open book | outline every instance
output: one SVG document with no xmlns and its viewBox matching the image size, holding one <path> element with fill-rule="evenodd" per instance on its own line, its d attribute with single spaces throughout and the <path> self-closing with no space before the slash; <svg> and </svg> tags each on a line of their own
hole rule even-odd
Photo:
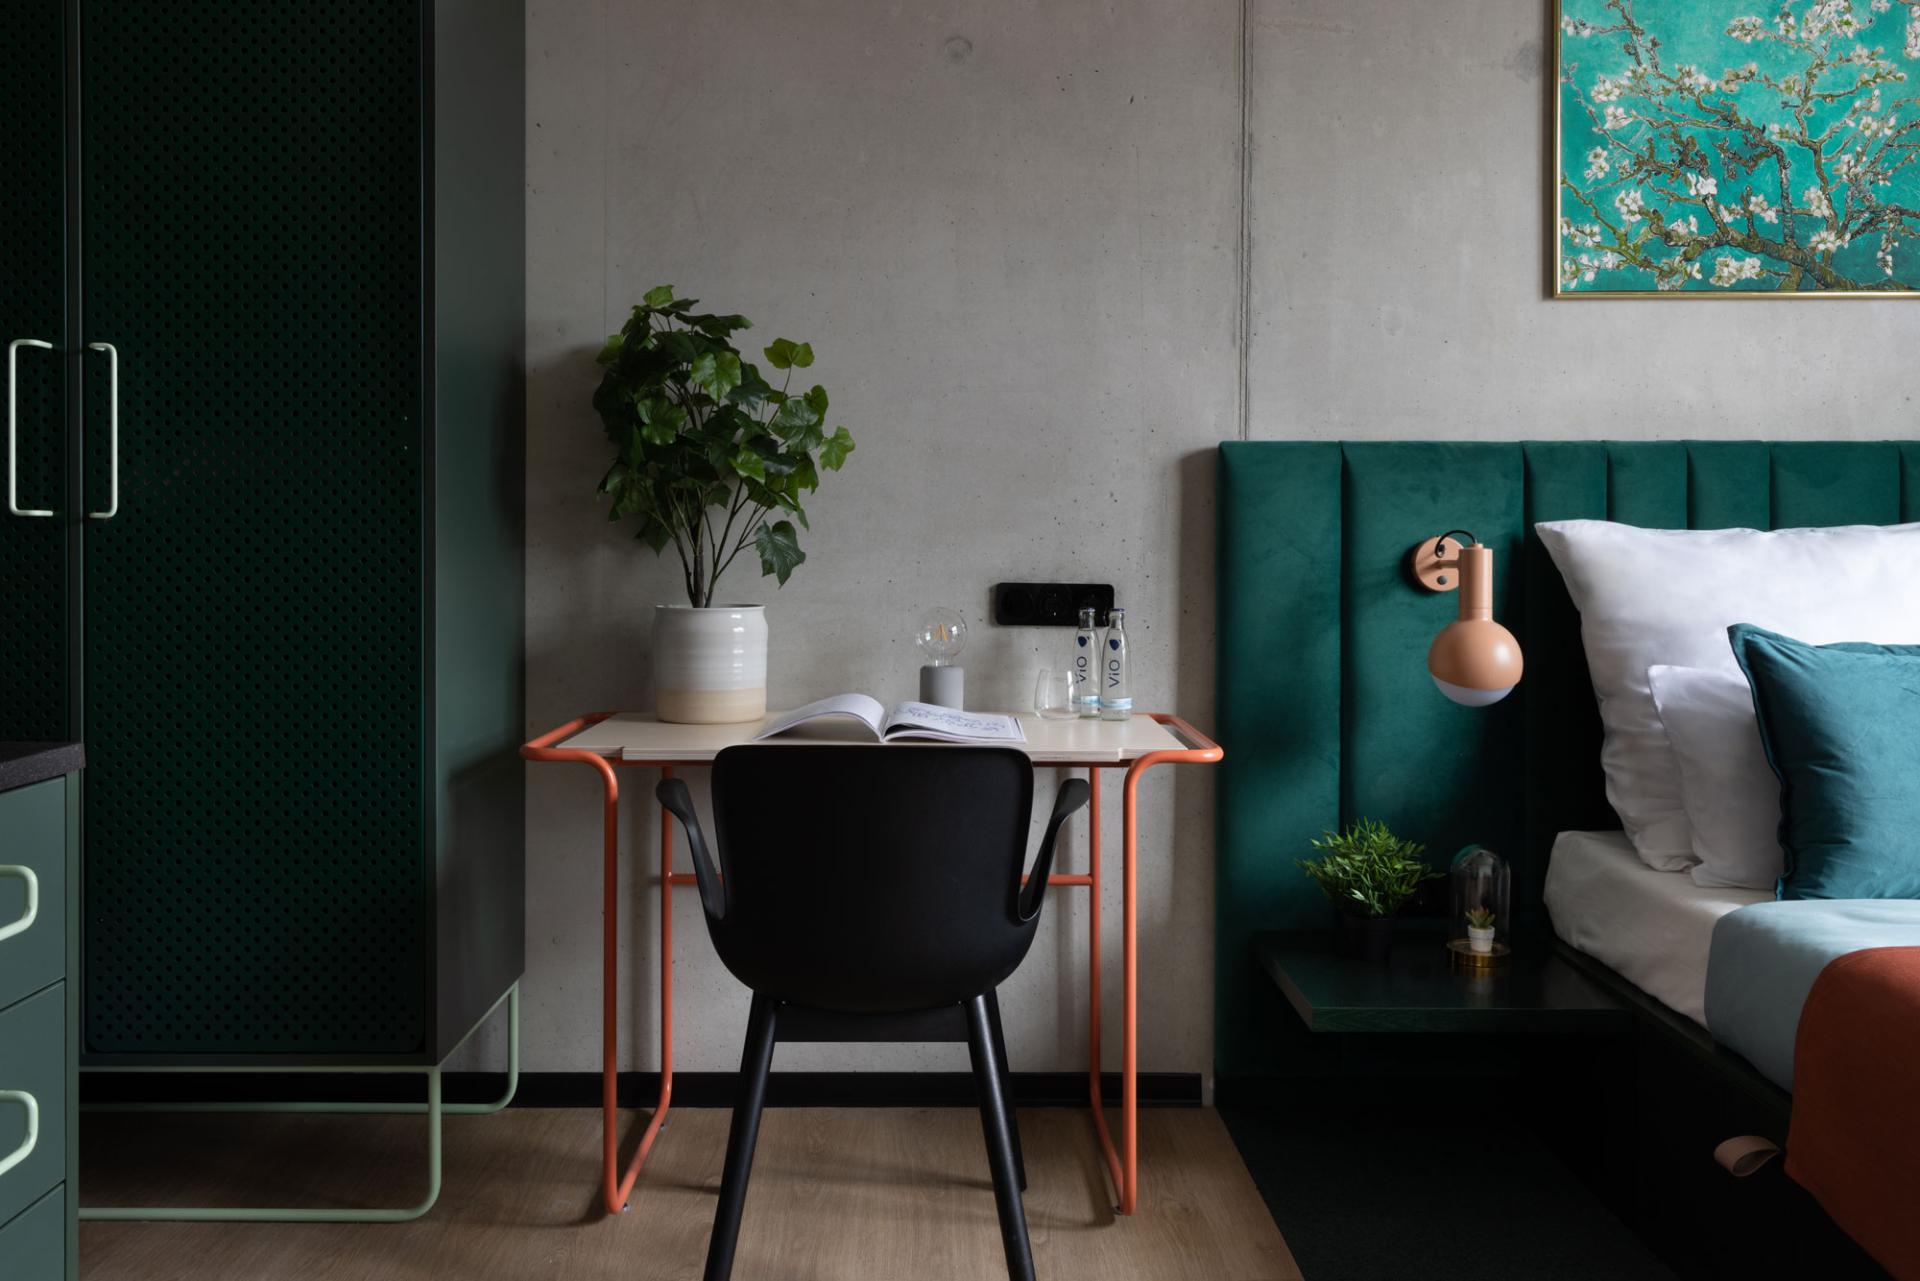
<svg viewBox="0 0 1920 1281">
<path fill-rule="evenodd" d="M 829 697 L 769 718 L 755 740 L 776 736 L 807 724 L 824 720 L 859 722 L 879 743 L 905 738 L 920 738 L 969 743 L 1024 743 L 1027 738 L 1014 715 L 969 712 L 913 701 L 901 701 L 889 709 L 867 695 L 855 693 Z"/>
</svg>

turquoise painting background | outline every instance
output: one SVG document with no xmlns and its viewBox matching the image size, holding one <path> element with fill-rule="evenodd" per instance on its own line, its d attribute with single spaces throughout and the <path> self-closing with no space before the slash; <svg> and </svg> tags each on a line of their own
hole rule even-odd
<svg viewBox="0 0 1920 1281">
<path fill-rule="evenodd" d="M 1806 69 L 1809 55 L 1772 40 L 1739 41 L 1727 33 L 1734 18 L 1758 17 L 1771 31 L 1782 6 L 1776 0 L 1637 0 L 1630 6 L 1635 20 L 1660 43 L 1661 66 L 1669 72 L 1686 63 L 1715 79 L 1750 63 L 1779 79 Z M 1560 176 L 1586 192 L 1616 226 L 1619 167 L 1598 182 L 1585 178 L 1588 151 L 1605 143 L 1581 102 L 1601 76 L 1618 77 L 1632 64 L 1623 49 L 1626 33 L 1582 37 L 1565 31 L 1567 19 L 1608 28 L 1621 20 L 1602 0 L 1561 0 L 1556 17 L 1560 22 Z M 1908 57 L 1907 22 L 1915 11 L 1902 0 L 1892 0 L 1886 13 L 1876 13 L 1869 0 L 1859 0 L 1851 9 L 1857 21 L 1873 23 L 1858 35 L 1833 37 L 1835 53 L 1859 45 L 1883 50 L 1883 58 L 1910 78 L 1880 87 L 1883 117 L 1899 102 L 1896 118 L 1901 126 L 1920 120 L 1920 60 Z M 1778 205 L 1778 172 L 1770 159 L 1751 175 L 1727 176 L 1720 156 L 1708 150 L 1719 203 L 1733 205 L 1751 188 Z M 1882 237 L 1874 231 L 1835 252 L 1830 263 L 1836 271 L 1866 286 L 1887 281 L 1883 263 L 1876 260 Z M 1780 281 L 1769 276 L 1724 287 L 1711 284 L 1717 257 L 1755 257 L 1749 250 L 1720 246 L 1699 256 L 1700 278 L 1685 281 L 1687 294 L 1777 290 Z M 1656 277 L 1646 269 L 1595 269 L 1592 280 L 1561 281 L 1564 292 L 1590 293 L 1655 290 Z M 1742 113 L 1759 125 L 1793 121 L 1778 92 L 1757 81 L 1740 86 L 1736 96 Z M 1920 219 L 1896 233 L 1893 280 L 1906 291 L 1920 290 Z M 1912 163 L 1894 173 L 1892 186 L 1878 188 L 1880 201 L 1920 210 L 1920 163 Z M 1677 216 L 1698 215 L 1703 231 L 1712 230 L 1698 200 L 1675 202 L 1656 193 L 1652 184 L 1636 179 L 1624 185 L 1644 190 L 1648 205 Z M 1788 145 L 1795 205 L 1816 179 L 1813 159 L 1804 148 Z M 1559 216 L 1576 224 L 1592 223 L 1592 214 L 1564 189 L 1559 194 Z M 1603 252 L 1567 238 L 1564 220 L 1557 231 L 1560 261 Z M 1845 115 L 1849 102 L 1815 108 L 1813 133 Z M 1794 217 L 1802 246 L 1824 222 L 1799 214 Z M 1851 87 L 1846 71 L 1828 73 L 1820 88 Z M 1789 7 L 1802 24 L 1818 4 L 1804 0 Z M 1772 240 L 1782 238 L 1782 226 L 1761 224 L 1760 231 Z M 1899 139 L 1920 149 L 1920 128 Z M 1810 278 L 1801 285 L 1802 292 L 1820 289 Z M 1635 106 L 1630 94 L 1617 103 L 1630 110 Z M 1672 150 L 1663 142 L 1662 155 L 1671 160 Z M 1769 269 L 1786 265 L 1763 259 Z"/>
</svg>

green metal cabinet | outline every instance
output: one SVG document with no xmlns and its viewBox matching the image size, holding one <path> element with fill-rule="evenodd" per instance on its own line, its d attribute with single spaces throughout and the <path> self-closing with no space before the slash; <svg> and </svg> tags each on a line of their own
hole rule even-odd
<svg viewBox="0 0 1920 1281">
<path fill-rule="evenodd" d="M 21 1281 L 73 1281 L 78 1275 L 74 1185 L 78 1001 L 69 977 L 77 956 L 77 931 L 70 884 L 77 857 L 78 775 L 48 778 L 0 793 L 0 1277 Z"/>
<path fill-rule="evenodd" d="M 0 156 L 0 340 L 7 360 L 7 474 L 0 482 L 0 631 L 0 740 L 68 740 L 70 635 L 68 629 L 68 543 L 64 521 L 12 513 L 52 509 L 67 491 L 65 378 L 57 348 L 66 333 L 65 28 L 60 4 L 27 3 L 8 6 L 0 33 Z"/>
<path fill-rule="evenodd" d="M 315 6 L 235 1 L 22 0 L 3 19 L 0 223 L 0 336 L 53 344 L 16 350 L 20 503 L 52 516 L 0 514 L 5 679 L 0 679 L 0 737 L 84 740 L 82 1063 L 101 1066 L 436 1064 L 504 994 L 523 970 L 522 693 L 523 12 L 517 0 L 334 0 Z"/>
</svg>

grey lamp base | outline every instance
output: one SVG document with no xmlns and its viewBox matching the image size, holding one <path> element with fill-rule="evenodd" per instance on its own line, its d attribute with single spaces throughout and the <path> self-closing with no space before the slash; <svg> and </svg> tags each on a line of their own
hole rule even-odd
<svg viewBox="0 0 1920 1281">
<path fill-rule="evenodd" d="M 919 701 L 956 710 L 964 710 L 964 669 L 949 665 L 937 666 L 927 665 L 920 668 L 920 692 Z"/>
</svg>

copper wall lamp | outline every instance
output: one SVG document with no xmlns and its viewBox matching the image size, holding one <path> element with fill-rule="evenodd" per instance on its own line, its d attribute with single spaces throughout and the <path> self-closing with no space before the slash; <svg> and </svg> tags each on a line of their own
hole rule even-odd
<svg viewBox="0 0 1920 1281">
<path fill-rule="evenodd" d="M 1488 706 L 1505 698 L 1522 679 L 1524 656 L 1515 637 L 1492 617 L 1493 552 L 1468 531 L 1454 530 L 1421 543 L 1411 552 L 1411 569 L 1416 582 L 1433 592 L 1459 591 L 1459 616 L 1436 636 L 1428 652 L 1428 669 L 1437 687 L 1450 701 L 1470 707 Z"/>
</svg>

